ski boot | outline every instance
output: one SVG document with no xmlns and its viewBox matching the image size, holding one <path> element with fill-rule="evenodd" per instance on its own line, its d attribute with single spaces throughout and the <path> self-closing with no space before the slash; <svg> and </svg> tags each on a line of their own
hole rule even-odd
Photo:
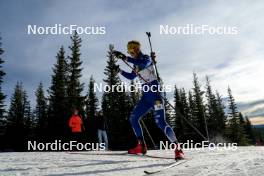
<svg viewBox="0 0 264 176">
<path fill-rule="evenodd" d="M 137 146 L 134 148 L 128 150 L 128 154 L 134 154 L 138 155 L 139 154 L 143 155 L 147 153 L 147 148 L 145 142 L 143 142 L 140 140 L 138 140 Z"/>
<path fill-rule="evenodd" d="M 175 151 L 175 158 L 176 162 L 178 160 L 184 159 L 184 154 L 182 150 L 183 149 L 181 149 L 179 144 L 176 144 L 176 147 L 174 153 Z"/>
</svg>

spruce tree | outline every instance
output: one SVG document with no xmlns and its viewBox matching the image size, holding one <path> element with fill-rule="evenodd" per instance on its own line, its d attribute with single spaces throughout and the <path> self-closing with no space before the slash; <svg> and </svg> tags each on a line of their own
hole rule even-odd
<svg viewBox="0 0 264 176">
<path fill-rule="evenodd" d="M 44 135 L 45 136 L 47 128 L 47 113 L 48 109 L 47 104 L 47 99 L 45 96 L 44 90 L 42 82 L 40 82 L 36 91 L 35 92 L 36 100 L 36 104 L 34 112 L 34 116 L 36 120 L 36 131 L 37 135 L 43 139 Z"/>
<path fill-rule="evenodd" d="M 177 111 L 175 111 L 175 126 L 175 130 L 177 134 L 177 138 L 178 136 L 179 140 L 182 140 L 183 138 L 183 124 L 184 122 L 182 118 L 183 109 L 182 105 L 181 96 L 178 88 L 175 85 L 174 96 L 174 103 L 176 108 L 174 109 L 176 110 L 177 107 Z"/>
<path fill-rule="evenodd" d="M 193 118 L 195 117 L 195 111 L 194 113 L 195 105 L 195 104 L 193 96 L 192 91 L 189 91 L 188 93 L 188 97 L 189 111 L 189 118 L 190 118 L 193 125 L 197 126 L 197 119 Z"/>
<path fill-rule="evenodd" d="M 190 115 L 190 109 L 187 98 L 186 93 L 184 88 L 179 89 L 175 86 L 174 98 L 175 106 L 175 114 L 176 122 L 175 126 L 176 126 L 175 130 L 179 139 L 179 140 L 184 141 L 188 139 L 189 139 L 188 135 L 190 127 L 189 126 L 186 122 L 187 119 L 190 123 L 191 122 Z M 183 119 L 185 118 L 186 120 Z"/>
<path fill-rule="evenodd" d="M 217 114 L 216 112 L 217 118 L 217 123 L 218 125 L 216 129 L 218 134 L 223 136 L 225 133 L 226 124 L 227 120 L 226 117 L 227 119 L 225 112 L 225 106 L 223 102 L 222 98 L 218 92 L 216 90 L 216 95 L 217 105 L 216 103 L 217 109 Z"/>
<path fill-rule="evenodd" d="M 206 76 L 206 95 L 207 101 L 206 108 L 207 112 L 206 116 L 210 138 L 211 138 L 216 135 L 216 129 L 218 124 L 217 123 L 217 114 L 216 108 L 217 110 L 216 102 L 216 98 L 212 91 L 212 90 L 208 76 Z"/>
<path fill-rule="evenodd" d="M 26 91 L 24 89 L 23 94 L 23 105 L 24 111 L 25 127 L 25 133 L 27 137 L 28 138 L 32 138 L 34 134 L 33 135 L 34 120 L 33 115 L 31 110 L 30 101 L 28 100 L 28 96 Z"/>
<path fill-rule="evenodd" d="M 4 52 L 4 49 L 3 51 L 1 44 L 2 46 L 1 40 L 1 36 L 0 39 L 0 127 L 2 122 L 3 124 L 4 119 L 3 118 L 5 110 L 4 108 L 5 104 L 4 106 L 4 101 L 5 97 L 6 97 L 2 91 L 3 78 L 6 73 L 4 71 L 2 67 L 2 65 L 4 62 L 4 61 L 1 57 L 1 56 Z"/>
<path fill-rule="evenodd" d="M 248 145 L 250 141 L 248 138 L 248 134 L 246 132 L 246 123 L 244 118 L 241 112 L 239 112 L 239 119 L 240 133 L 239 132 L 240 136 L 239 137 L 240 141 L 240 145 Z"/>
<path fill-rule="evenodd" d="M 8 147 L 12 148 L 16 150 L 20 151 L 25 149 L 26 140 L 27 140 L 30 133 L 31 125 L 31 116 L 30 103 L 28 100 L 27 94 L 26 93 L 23 89 L 22 83 L 17 83 L 15 87 L 14 92 L 11 98 L 11 102 L 9 108 L 7 120 L 8 120 L 7 127 L 6 135 Z"/>
<path fill-rule="evenodd" d="M 233 142 L 239 143 L 238 135 L 239 137 L 239 129 L 238 114 L 237 107 L 230 88 L 228 86 L 228 98 L 229 106 L 228 119 L 229 117 L 228 124 L 228 128 L 226 129 L 226 133 L 229 139 Z"/>
<path fill-rule="evenodd" d="M 86 98 L 87 96 L 86 103 L 85 101 L 86 106 L 87 128 L 85 128 L 89 131 L 87 133 L 89 136 L 90 140 L 95 142 L 96 140 L 96 129 L 95 124 L 96 120 L 95 118 L 96 112 L 98 109 L 98 98 L 96 97 L 96 93 L 94 91 L 94 87 L 95 79 L 94 81 L 93 76 L 91 76 L 90 79 L 88 87 L 88 92 Z"/>
<path fill-rule="evenodd" d="M 228 137 L 231 141 L 232 142 L 238 143 L 238 145 L 246 145 L 247 142 L 243 126 L 241 123 L 242 120 L 240 119 L 238 110 L 237 109 L 237 105 L 236 105 L 234 97 L 233 97 L 231 89 L 228 86 L 228 94 L 229 110 L 228 114 L 229 118 L 228 123 L 228 128 L 226 129 L 226 133 Z"/>
<path fill-rule="evenodd" d="M 248 117 L 246 115 L 245 120 L 246 118 L 245 127 L 246 134 L 247 134 L 249 138 L 249 142 L 252 144 L 255 144 L 256 142 L 256 140 L 254 132 L 254 128 L 253 128 L 251 123 Z"/>
<path fill-rule="evenodd" d="M 193 86 L 194 84 L 193 92 L 194 108 L 193 113 L 194 111 L 193 118 L 195 118 L 197 122 L 197 127 L 201 133 L 205 136 L 206 136 L 206 132 L 205 115 L 205 108 L 203 102 L 203 92 L 201 91 L 201 87 L 199 83 L 198 78 L 196 74 L 197 73 L 193 73 Z M 197 135 L 197 140 L 203 140 L 200 136 L 198 137 Z"/>
<path fill-rule="evenodd" d="M 61 47 L 56 57 L 58 62 L 54 65 L 52 79 L 51 83 L 51 87 L 49 89 L 49 99 L 48 120 L 48 126 L 49 130 L 47 132 L 49 137 L 60 137 L 68 131 L 68 127 L 67 124 L 69 117 L 69 109 L 67 109 L 67 92 L 66 94 L 67 88 L 67 63 L 65 57 L 65 52 L 63 47 Z"/>
<path fill-rule="evenodd" d="M 94 85 L 95 81 L 92 75 L 90 78 L 90 79 L 88 87 L 88 90 L 86 104 L 86 109 L 87 117 L 94 117 L 96 112 L 98 108 L 98 97 L 97 99 L 95 91 L 94 89 Z"/>
<path fill-rule="evenodd" d="M 208 127 L 211 140 L 217 137 L 223 137 L 225 126 L 225 122 L 226 116 L 225 118 L 224 108 L 221 97 L 220 96 L 217 91 L 217 95 L 213 94 L 213 93 L 208 76 L 206 76 L 206 96 L 207 100 L 206 109 L 207 110 L 206 117 L 208 123 Z"/>
<path fill-rule="evenodd" d="M 106 67 L 104 73 L 106 77 L 103 81 L 112 89 L 103 93 L 102 101 L 102 105 L 103 113 L 107 120 L 109 138 L 109 142 L 110 148 L 119 149 L 127 147 L 128 140 L 128 136 L 131 131 L 131 127 L 129 122 L 129 118 L 131 110 L 131 105 L 129 96 L 124 92 L 118 92 L 115 86 L 120 85 L 121 83 L 120 78 L 116 74 L 115 70 L 116 66 L 116 61 L 112 53 L 114 50 L 114 46 L 109 44 L 109 49 L 107 57 L 108 58 Z"/>
<path fill-rule="evenodd" d="M 82 40 L 79 36 L 75 30 L 75 32 L 73 36 L 71 36 L 71 41 L 72 43 L 70 47 L 69 47 L 71 51 L 71 54 L 69 58 L 68 73 L 69 74 L 67 86 L 68 104 L 68 108 L 72 110 L 75 108 L 79 109 L 80 113 L 83 114 L 83 110 L 84 102 L 85 97 L 82 96 L 82 92 L 84 87 L 84 84 L 80 82 L 82 67 L 81 69 L 82 62 L 80 58 L 81 55 L 80 50 Z"/>
<path fill-rule="evenodd" d="M 191 118 L 189 116 L 190 110 L 189 105 L 187 100 L 187 96 L 184 88 L 183 87 L 180 91 L 180 97 L 182 108 L 182 115 L 186 120 L 191 121 Z M 188 140 L 189 139 L 187 135 L 190 131 L 190 126 L 185 122 L 187 121 L 183 120 L 183 138 L 184 140 Z"/>
<path fill-rule="evenodd" d="M 195 104 L 193 96 L 192 91 L 189 91 L 188 94 L 188 103 L 189 111 L 188 118 L 190 119 L 188 119 L 192 125 L 197 126 L 198 126 L 197 123 L 198 125 L 197 119 L 194 117 L 196 116 L 195 111 Z M 198 137 L 195 136 L 197 136 L 196 132 L 191 128 L 193 127 L 190 127 L 190 125 L 185 126 L 187 127 L 186 132 L 186 139 L 187 139 L 191 140 L 190 139 L 194 140 Z"/>
<path fill-rule="evenodd" d="M 113 45 L 109 45 L 109 49 L 107 57 L 108 57 L 107 65 L 105 69 L 104 74 L 106 75 L 106 79 L 104 79 L 104 81 L 108 87 L 112 88 L 112 86 L 120 84 L 120 80 L 118 76 L 116 75 L 114 70 L 116 67 L 116 61 L 112 53 L 114 51 L 114 47 Z M 113 116 L 113 113 L 118 112 L 118 108 L 116 107 L 117 101 L 117 99 L 115 99 L 115 95 L 117 95 L 117 91 L 115 90 L 110 89 L 108 92 L 104 92 L 102 100 L 102 103 L 103 113 L 109 116 Z M 109 119 L 110 121 L 110 118 Z"/>
</svg>

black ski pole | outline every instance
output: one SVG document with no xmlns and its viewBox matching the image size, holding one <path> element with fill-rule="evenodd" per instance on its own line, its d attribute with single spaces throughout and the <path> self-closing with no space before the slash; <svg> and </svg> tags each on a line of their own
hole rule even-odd
<svg viewBox="0 0 264 176">
<path fill-rule="evenodd" d="M 150 37 L 151 37 L 151 32 L 146 32 L 146 34 L 148 37 L 149 44 L 150 46 L 151 54 L 150 55 L 153 62 L 156 74 L 158 80 L 161 85 L 163 84 L 162 80 L 159 75 L 159 72 L 158 71 L 156 62 L 155 57 L 154 59 L 152 54 L 153 52 L 152 45 Z M 167 100 L 166 93 L 164 90 L 164 100 L 166 103 Z"/>
<path fill-rule="evenodd" d="M 151 58 L 153 62 L 157 76 L 158 81 L 162 84 L 161 79 L 159 76 L 158 70 L 157 67 L 155 58 L 153 58 L 152 54 L 153 52 L 151 40 L 150 41 L 151 34 L 150 32 L 146 32 L 146 34 L 148 37 L 149 44 L 150 46 L 151 54 Z M 166 92 L 164 92 L 164 96 L 163 98 L 161 94 L 160 96 L 164 99 L 165 103 L 167 103 L 174 109 L 176 110 L 174 111 L 177 111 L 176 107 L 174 108 L 168 101 L 166 97 Z M 208 132 L 206 129 L 207 133 L 207 138 L 209 142 Z M 183 115 L 179 115 L 181 116 L 186 120 L 188 120 L 184 118 Z M 178 112 L 176 113 L 180 114 L 182 113 Z M 188 124 L 190 125 L 189 122 Z M 203 138 L 205 138 L 204 136 Z M 207 129 L 207 126 L 206 127 Z"/>
<path fill-rule="evenodd" d="M 150 139 L 155 150 L 158 149 L 158 148 L 155 143 L 153 139 L 146 126 L 143 120 L 144 119 L 139 120 L 141 121 L 143 127 L 146 131 Z"/>
<path fill-rule="evenodd" d="M 158 81 L 160 82 L 161 81 L 158 71 L 156 64 L 156 61 L 152 54 L 153 54 L 153 51 L 151 42 L 150 37 L 151 37 L 151 33 L 150 32 L 146 32 L 146 34 L 147 34 L 150 47 L 151 53 L 150 55 L 154 65 L 157 77 Z"/>
</svg>

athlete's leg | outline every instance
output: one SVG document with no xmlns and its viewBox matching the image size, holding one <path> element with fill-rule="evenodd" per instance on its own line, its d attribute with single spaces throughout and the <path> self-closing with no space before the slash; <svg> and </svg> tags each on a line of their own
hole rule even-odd
<svg viewBox="0 0 264 176">
<path fill-rule="evenodd" d="M 177 143 L 177 139 L 175 134 L 173 130 L 170 126 L 166 121 L 165 118 L 166 118 L 165 111 L 164 102 L 160 99 L 155 101 L 154 102 L 154 108 L 153 106 L 154 112 L 154 118 L 157 125 L 165 134 L 170 141 L 171 142 Z"/>
<path fill-rule="evenodd" d="M 101 145 L 102 141 L 103 143 L 102 138 L 102 130 L 99 129 L 97 130 L 98 134 L 98 141 Z"/>
<path fill-rule="evenodd" d="M 134 131 L 135 134 L 138 139 L 142 139 L 143 141 L 143 134 L 141 126 L 139 121 L 143 115 L 144 116 L 152 107 L 152 104 L 147 101 L 148 95 L 147 97 L 147 93 L 143 94 L 143 95 L 138 103 L 134 109 L 130 117 L 130 122 Z"/>
<path fill-rule="evenodd" d="M 105 145 L 105 150 L 108 150 L 108 139 L 107 134 L 105 130 L 102 130 L 102 134 Z"/>
<path fill-rule="evenodd" d="M 157 125 L 165 134 L 170 141 L 170 142 L 175 144 L 176 145 L 175 150 L 175 160 L 183 159 L 184 158 L 184 154 L 180 147 L 180 144 L 179 144 L 175 134 L 173 130 L 166 121 L 164 102 L 160 99 L 159 101 L 154 101 L 154 115 L 155 121 Z"/>
</svg>

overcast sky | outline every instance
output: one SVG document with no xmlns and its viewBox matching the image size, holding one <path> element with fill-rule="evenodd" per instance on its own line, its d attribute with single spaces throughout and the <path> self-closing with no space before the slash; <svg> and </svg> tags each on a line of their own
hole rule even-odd
<svg viewBox="0 0 264 176">
<path fill-rule="evenodd" d="M 264 123 L 264 85 L 263 81 L 264 67 L 264 51 L 262 46 L 264 42 L 264 1 L 234 1 L 230 2 L 216 1 L 176 1 L 148 0 L 144 1 L 90 0 L 78 0 L 74 1 L 66 0 L 26 1 L 0 0 L 0 13 L 2 45 L 5 51 L 2 57 L 5 61 L 4 67 L 6 74 L 3 90 L 7 95 L 6 103 L 9 104 L 11 94 L 17 81 L 22 81 L 33 106 L 35 100 L 34 91 L 41 80 L 44 84 L 45 88 L 48 89 L 52 72 L 52 66 L 56 61 L 55 55 L 62 44 L 65 48 L 68 55 L 69 53 L 70 35 L 27 35 L 27 25 L 50 26 L 60 24 L 67 26 L 74 24 L 81 26 L 106 26 L 106 35 L 81 35 L 82 40 L 81 57 L 83 61 L 83 74 L 82 81 L 87 83 L 92 74 L 97 82 L 101 82 L 104 77 L 103 70 L 106 65 L 106 53 L 109 44 L 114 44 L 116 49 L 126 52 L 126 42 L 133 39 L 141 41 L 143 52 L 149 53 L 149 48 L 145 31 L 151 31 L 153 47 L 157 55 L 159 71 L 165 83 L 188 89 L 192 88 L 192 73 L 196 72 L 204 88 L 205 75 L 209 75 L 213 88 L 218 90 L 223 97 L 227 97 L 227 87 L 230 86 L 241 111 L 246 115 L 250 116 L 254 124 Z M 238 35 L 160 35 L 160 25 L 185 26 L 186 24 L 218 26 L 235 26 L 238 30 Z"/>
</svg>

